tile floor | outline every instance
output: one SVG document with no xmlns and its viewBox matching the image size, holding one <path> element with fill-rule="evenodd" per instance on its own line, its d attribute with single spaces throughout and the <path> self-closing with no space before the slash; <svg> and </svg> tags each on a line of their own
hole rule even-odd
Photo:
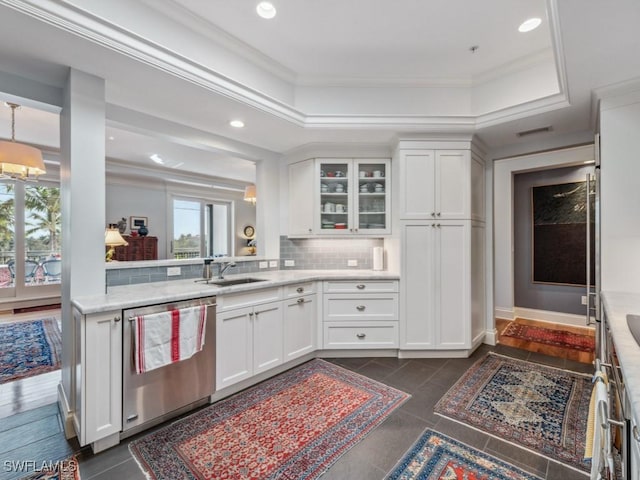
<svg viewBox="0 0 640 480">
<path fill-rule="evenodd" d="M 477 448 L 507 461 L 548 480 L 561 480 L 585 479 L 586 475 L 457 423 L 433 414 L 433 406 L 466 369 L 490 350 L 527 360 L 586 373 L 591 373 L 591 365 L 502 346 L 491 347 L 483 345 L 468 359 L 458 359 L 341 358 L 328 360 L 348 369 L 408 392 L 413 396 L 392 414 L 389 418 L 343 456 L 322 476 L 321 480 L 367 480 L 382 479 L 392 468 L 425 428 L 430 427 Z M 77 450 L 75 441 L 67 442 L 51 418 L 43 421 L 34 409 L 19 415 L 30 415 L 22 420 L 15 415 L 12 420 L 13 429 L 1 420 L 0 435 L 0 459 L 12 458 L 17 452 L 6 445 L 15 445 L 19 438 L 25 452 L 48 452 L 60 456 L 69 451 Z M 105 480 L 110 479 L 145 480 L 144 476 L 129 452 L 128 442 L 138 437 L 132 437 L 113 448 L 94 456 L 88 448 L 81 449 L 79 457 L 82 480 Z M 50 406 L 37 409 L 43 418 L 57 416 L 57 410 Z M 10 472 L 3 471 L 0 464 L 0 479 L 21 478 Z M 17 427 L 25 424 L 31 425 L 25 429 L 31 432 L 31 440 Z"/>
</svg>

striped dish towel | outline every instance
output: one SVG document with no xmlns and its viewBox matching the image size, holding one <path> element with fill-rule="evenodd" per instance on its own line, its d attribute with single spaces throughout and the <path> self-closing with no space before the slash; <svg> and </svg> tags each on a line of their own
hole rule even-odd
<svg viewBox="0 0 640 480">
<path fill-rule="evenodd" d="M 134 322 L 134 335 L 135 343 L 134 350 L 136 373 L 141 374 L 191 357 L 203 348 L 205 339 L 206 321 L 206 305 L 174 310 L 154 314 L 136 316 Z"/>
</svg>

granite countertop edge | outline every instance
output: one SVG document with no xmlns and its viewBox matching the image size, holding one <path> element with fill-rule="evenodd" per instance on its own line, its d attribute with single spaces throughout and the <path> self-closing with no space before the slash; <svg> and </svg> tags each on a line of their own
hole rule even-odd
<svg viewBox="0 0 640 480">
<path fill-rule="evenodd" d="M 607 320 L 621 367 L 626 390 L 633 415 L 636 422 L 640 422 L 640 347 L 636 342 L 628 327 L 626 318 L 626 314 L 640 314 L 640 293 L 628 292 L 612 292 L 606 291 L 602 293 L 602 298 Z"/>
<path fill-rule="evenodd" d="M 229 286 L 218 286 L 201 282 L 197 282 L 193 279 L 157 282 L 131 285 L 109 287 L 105 294 L 81 296 L 72 299 L 71 303 L 83 314 L 90 314 L 185 300 L 203 297 L 248 292 L 302 282 L 332 280 L 399 280 L 399 274 L 385 271 L 361 270 L 294 270 L 286 271 L 280 270 L 276 271 L 224 276 L 228 280 L 248 277 L 265 280 L 259 282 Z"/>
</svg>

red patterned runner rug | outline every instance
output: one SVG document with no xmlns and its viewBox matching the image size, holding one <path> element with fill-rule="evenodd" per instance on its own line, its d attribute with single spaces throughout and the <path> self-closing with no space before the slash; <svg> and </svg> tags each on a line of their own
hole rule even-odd
<svg viewBox="0 0 640 480">
<path fill-rule="evenodd" d="M 560 330 L 511 322 L 501 335 L 533 342 L 545 344 L 587 352 L 593 352 L 595 349 L 595 338 L 592 336 Z"/>
<path fill-rule="evenodd" d="M 408 398 L 407 394 L 322 360 L 313 360 L 229 398 L 214 404 L 190 416 L 130 444 L 130 450 L 149 478 L 170 480 L 181 479 L 316 479 L 342 455 L 385 419 Z"/>
</svg>

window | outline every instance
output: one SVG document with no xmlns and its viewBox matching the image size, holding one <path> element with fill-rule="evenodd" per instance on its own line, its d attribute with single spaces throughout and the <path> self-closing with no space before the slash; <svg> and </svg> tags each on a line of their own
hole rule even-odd
<svg viewBox="0 0 640 480">
<path fill-rule="evenodd" d="M 224 256 L 230 256 L 234 255 L 231 237 L 231 226 L 232 210 L 230 202 L 214 201 L 203 199 L 184 198 L 174 197 L 172 201 L 173 230 L 172 235 L 171 251 L 173 258 L 178 259 L 201 257 Z"/>
<path fill-rule="evenodd" d="M 35 289 L 43 289 L 53 284 L 59 288 L 61 277 L 61 224 L 60 191 L 59 186 L 43 182 L 36 184 L 29 184 L 3 179 L 0 183 L 0 296 L 5 297 L 28 295 L 33 297 Z"/>
</svg>

